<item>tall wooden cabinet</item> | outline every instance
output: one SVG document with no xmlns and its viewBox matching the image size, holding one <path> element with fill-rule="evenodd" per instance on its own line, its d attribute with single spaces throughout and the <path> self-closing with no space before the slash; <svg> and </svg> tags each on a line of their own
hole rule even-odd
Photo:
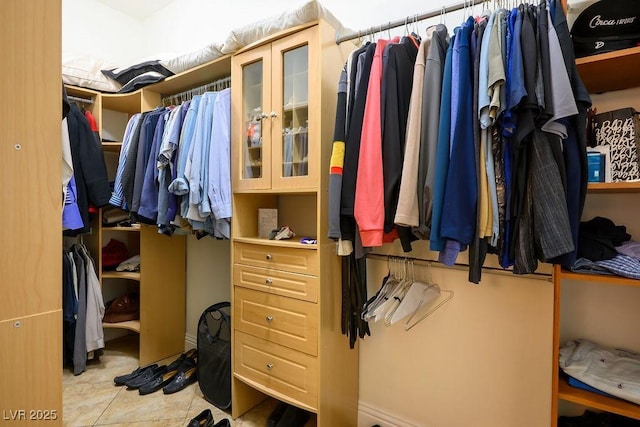
<svg viewBox="0 0 640 427">
<path fill-rule="evenodd" d="M 617 276 L 604 276 L 574 273 L 555 266 L 554 273 L 554 304 L 553 381 L 551 425 L 556 427 L 560 401 L 570 402 L 598 411 L 605 411 L 640 420 L 640 406 L 624 400 L 609 397 L 572 387 L 559 375 L 559 348 L 566 340 L 581 338 L 598 333 L 602 336 L 618 336 L 617 330 L 606 332 L 593 330 L 587 325 L 591 316 L 608 316 L 610 324 L 613 312 L 607 315 L 605 309 L 617 312 L 621 309 L 620 305 L 607 308 L 604 300 L 589 304 L 588 293 L 592 297 L 598 291 L 603 296 L 611 292 L 620 294 L 619 286 L 631 291 L 626 298 L 627 303 L 640 300 L 640 281 Z M 596 93 L 640 87 L 640 75 L 636 72 L 640 66 L 640 48 L 631 48 L 577 59 L 576 63 L 582 79 L 590 93 Z M 640 189 L 640 182 L 618 182 L 616 183 L 593 183 L 588 186 L 587 204 L 590 197 L 599 197 L 606 195 L 627 200 L 636 200 Z M 614 342 L 617 347 L 624 348 L 628 346 L 637 346 L 637 337 L 633 337 L 630 342 Z M 572 321 L 572 331 L 567 331 L 562 328 Z M 625 224 L 613 215 L 611 219 L 617 224 Z M 628 326 L 616 325 L 615 329 L 627 330 Z M 580 314 L 582 318 L 567 318 L 571 314 Z M 624 218 L 625 212 L 613 212 Z M 589 313 L 587 309 L 595 307 L 595 311 Z M 571 301 L 567 301 L 567 295 L 572 295 Z M 595 287 L 605 287 L 594 292 Z M 636 241 L 639 236 L 632 236 Z M 621 206 L 627 205 L 622 201 Z"/>
<path fill-rule="evenodd" d="M 233 370 L 233 418 L 240 416 L 268 395 L 315 413 L 320 426 L 356 425 L 358 397 L 358 351 L 349 349 L 348 339 L 341 334 L 340 321 L 341 291 L 341 269 L 334 243 L 327 238 L 328 175 L 334 125 L 337 85 L 341 68 L 353 46 L 346 43 L 336 46 L 334 29 L 321 20 L 282 33 L 243 49 L 232 57 L 232 178 L 233 200 L 232 242 Z M 278 225 L 289 225 L 297 235 L 289 240 L 270 240 L 258 237 L 258 212 L 260 208 L 278 209 Z M 303 236 L 318 239 L 316 244 L 304 244 L 299 241 Z"/>
<path fill-rule="evenodd" d="M 61 165 L 61 0 L 7 0 L 0 3 L 0 15 L 3 21 L 0 31 L 0 44 L 3 58 L 0 62 L 0 91 L 5 98 L 6 107 L 0 118 L 0 155 L 3 165 L 0 172 L 4 208 L 0 212 L 2 251 L 0 259 L 0 294 L 3 300 L 0 311 L 0 422 L 15 425 L 62 425 L 62 303 L 61 299 L 62 277 L 61 258 L 62 236 L 61 218 L 62 198 Z"/>
</svg>

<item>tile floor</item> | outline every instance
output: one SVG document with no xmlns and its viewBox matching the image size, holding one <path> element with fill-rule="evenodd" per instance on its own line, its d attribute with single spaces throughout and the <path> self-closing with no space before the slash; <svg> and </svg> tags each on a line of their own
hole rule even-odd
<svg viewBox="0 0 640 427">
<path fill-rule="evenodd" d="M 75 377 L 67 368 L 63 372 L 63 425 L 70 427 L 98 426 L 105 425 L 113 426 L 156 427 L 177 427 L 186 426 L 191 419 L 207 408 L 211 409 L 215 422 L 223 418 L 231 419 L 230 411 L 221 411 L 206 401 L 196 383 L 175 394 L 166 395 L 159 391 L 149 395 L 140 396 L 137 391 L 115 386 L 112 380 L 115 376 L 128 373 L 138 367 L 138 342 L 136 334 L 108 342 L 103 355 L 99 361 L 88 363 L 86 371 Z M 267 418 L 277 403 L 273 398 L 267 400 L 230 424 L 235 427 L 265 427 Z M 172 357 L 162 362 L 167 364 L 176 358 Z"/>
</svg>

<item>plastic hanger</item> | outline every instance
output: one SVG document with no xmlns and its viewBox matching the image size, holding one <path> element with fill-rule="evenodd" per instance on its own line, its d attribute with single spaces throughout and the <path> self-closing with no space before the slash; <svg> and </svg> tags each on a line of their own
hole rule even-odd
<svg viewBox="0 0 640 427">
<path fill-rule="evenodd" d="M 388 273 L 386 279 L 375 297 L 369 302 L 367 302 L 366 306 L 363 310 L 361 317 L 363 320 L 367 321 L 373 318 L 375 309 L 383 302 L 386 301 L 388 292 L 400 281 L 400 277 L 397 273 L 396 266 L 397 260 L 393 257 L 387 257 L 387 263 Z"/>
<path fill-rule="evenodd" d="M 411 329 L 433 313 L 449 301 L 454 297 L 454 292 L 450 290 L 442 289 L 429 278 L 428 283 L 429 286 L 423 290 L 419 301 L 416 308 L 404 325 L 405 332 Z M 412 321 L 417 314 L 425 307 L 431 305 L 441 294 L 445 294 L 445 297 L 439 301 L 432 307 L 413 322 Z M 436 293 L 434 296 L 434 290 Z"/>
<path fill-rule="evenodd" d="M 409 270 L 411 273 L 404 282 L 394 295 L 392 305 L 385 315 L 385 324 L 389 326 L 406 316 L 412 310 L 407 310 L 407 305 L 412 304 L 412 300 L 407 298 L 412 288 L 427 286 L 415 280 L 415 272 L 414 261 L 410 260 L 408 263 Z"/>
</svg>

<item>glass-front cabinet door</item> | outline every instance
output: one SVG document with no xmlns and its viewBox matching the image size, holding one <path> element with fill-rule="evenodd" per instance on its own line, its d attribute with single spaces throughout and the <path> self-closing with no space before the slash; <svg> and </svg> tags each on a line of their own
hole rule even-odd
<svg viewBox="0 0 640 427">
<path fill-rule="evenodd" d="M 319 187 L 317 138 L 312 137 L 319 132 L 319 94 L 313 94 L 314 88 L 319 88 L 320 83 L 316 78 L 319 74 L 317 67 L 313 67 L 312 58 L 316 58 L 316 37 L 317 29 L 313 28 L 275 41 L 272 45 L 272 109 L 268 114 L 272 127 L 272 189 L 283 190 L 313 189 Z"/>
<path fill-rule="evenodd" d="M 266 45 L 238 55 L 232 70 L 232 86 L 240 86 L 240 90 L 234 90 L 236 96 L 232 99 L 233 135 L 232 143 L 235 147 L 233 161 L 235 165 L 232 185 L 238 190 L 265 189 L 271 188 L 271 120 L 269 116 L 271 109 L 271 45 Z"/>
</svg>

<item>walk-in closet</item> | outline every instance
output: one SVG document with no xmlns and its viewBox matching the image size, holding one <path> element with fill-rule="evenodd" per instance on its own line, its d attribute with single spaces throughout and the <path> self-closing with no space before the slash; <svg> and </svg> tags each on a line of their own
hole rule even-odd
<svg viewBox="0 0 640 427">
<path fill-rule="evenodd" d="M 593 0 L 382 2 L 323 0 L 220 3 L 201 0 L 7 0 L 0 2 L 2 59 L 0 84 L 6 105 L 0 123 L 3 243 L 0 322 L 0 425 L 125 426 L 510 427 L 640 426 L 640 345 L 634 325 L 640 324 L 640 198 L 640 8 L 634 0 Z"/>
</svg>

